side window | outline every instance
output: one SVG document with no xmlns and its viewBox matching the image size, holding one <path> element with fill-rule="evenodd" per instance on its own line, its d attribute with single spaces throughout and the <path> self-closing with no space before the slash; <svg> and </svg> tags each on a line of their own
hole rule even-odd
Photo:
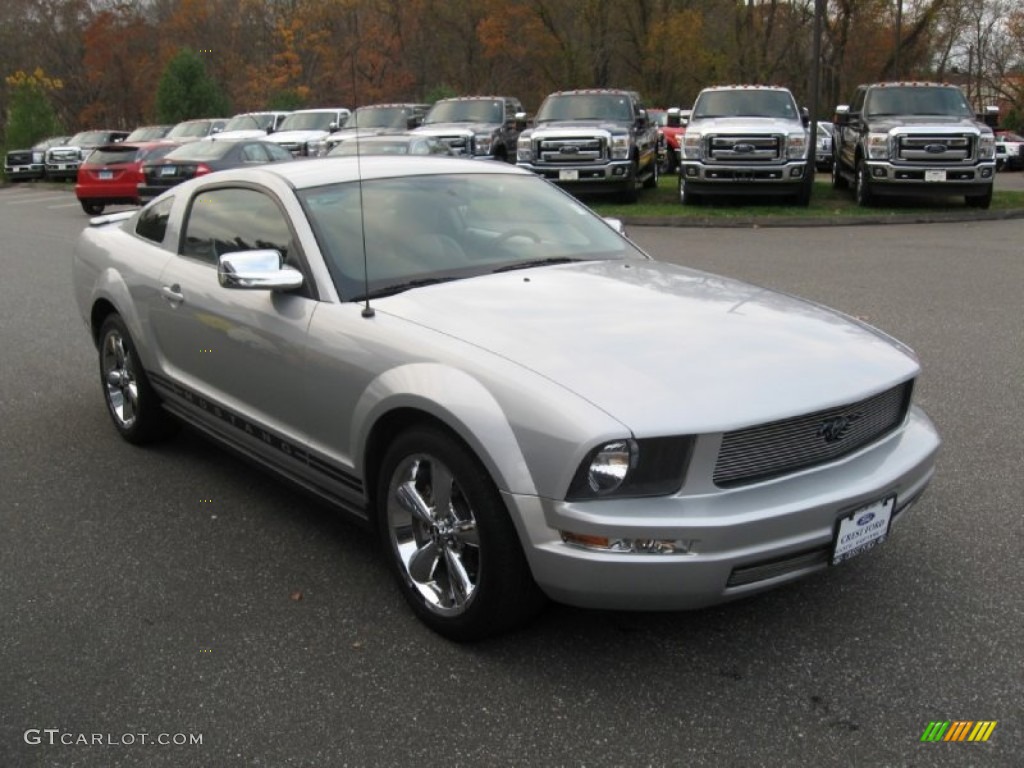
<svg viewBox="0 0 1024 768">
<path fill-rule="evenodd" d="M 267 157 L 260 145 L 256 144 L 248 144 L 242 148 L 242 158 L 244 163 L 266 163 Z"/>
<path fill-rule="evenodd" d="M 135 233 L 139 236 L 156 243 L 162 243 L 166 232 L 169 216 L 173 202 L 173 198 L 168 198 L 143 210 L 136 223 Z"/>
<path fill-rule="evenodd" d="M 271 161 L 290 161 L 294 159 L 290 152 L 271 142 L 263 143 L 263 147 L 270 157 Z"/>
<path fill-rule="evenodd" d="M 286 259 L 295 252 L 293 238 L 284 215 L 272 198 L 257 190 L 238 188 L 226 188 L 203 191 L 194 197 L 187 218 L 181 250 L 182 255 L 215 264 L 220 255 L 241 250 L 276 249 Z"/>
<path fill-rule="evenodd" d="M 864 88 L 858 88 L 854 96 L 854 98 L 850 106 L 850 113 L 859 113 L 863 111 L 866 91 Z"/>
</svg>

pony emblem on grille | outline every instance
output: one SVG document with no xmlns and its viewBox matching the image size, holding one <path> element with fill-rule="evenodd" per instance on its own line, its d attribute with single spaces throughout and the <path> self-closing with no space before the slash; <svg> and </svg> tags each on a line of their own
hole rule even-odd
<svg viewBox="0 0 1024 768">
<path fill-rule="evenodd" d="M 819 425 L 817 435 L 824 437 L 826 443 L 833 443 L 843 439 L 852 427 L 855 422 L 861 418 L 862 414 L 859 411 L 854 413 L 831 418 L 824 421 Z"/>
</svg>

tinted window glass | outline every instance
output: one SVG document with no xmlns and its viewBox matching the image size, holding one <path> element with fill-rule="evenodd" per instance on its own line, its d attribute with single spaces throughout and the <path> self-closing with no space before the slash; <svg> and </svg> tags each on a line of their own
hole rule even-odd
<svg viewBox="0 0 1024 768">
<path fill-rule="evenodd" d="M 192 203 L 185 229 L 185 236 L 182 254 L 214 264 L 220 255 L 236 251 L 262 249 L 276 249 L 286 259 L 293 250 L 291 234 L 283 214 L 272 199 L 263 193 L 247 189 L 217 189 L 197 194 Z"/>
<path fill-rule="evenodd" d="M 108 148 L 98 149 L 89 155 L 88 162 L 91 165 L 109 165 L 123 163 L 130 163 L 139 158 L 139 151 L 134 147 L 126 147 L 122 149 Z"/>
<path fill-rule="evenodd" d="M 268 153 L 272 161 L 290 161 L 294 159 L 290 153 L 278 145 L 270 142 L 268 142 L 263 145 L 264 150 Z"/>
<path fill-rule="evenodd" d="M 173 198 L 168 198 L 143 210 L 138 218 L 135 231 L 139 236 L 157 243 L 162 243 L 166 232 L 169 216 L 173 202 Z"/>
</svg>

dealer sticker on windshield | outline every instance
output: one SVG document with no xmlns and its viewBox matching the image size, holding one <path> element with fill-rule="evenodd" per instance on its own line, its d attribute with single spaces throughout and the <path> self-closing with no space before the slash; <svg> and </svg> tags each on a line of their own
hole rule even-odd
<svg viewBox="0 0 1024 768">
<path fill-rule="evenodd" d="M 892 514 L 897 497 L 893 495 L 865 506 L 838 520 L 833 546 L 831 564 L 836 565 L 873 548 L 884 542 L 888 534 Z"/>
</svg>

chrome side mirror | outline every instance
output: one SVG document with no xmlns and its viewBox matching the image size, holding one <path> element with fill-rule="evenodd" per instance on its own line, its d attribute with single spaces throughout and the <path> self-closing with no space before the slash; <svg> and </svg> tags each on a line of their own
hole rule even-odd
<svg viewBox="0 0 1024 768">
<path fill-rule="evenodd" d="M 221 286 L 229 289 L 287 291 L 297 289 L 303 285 L 303 276 L 300 271 L 290 266 L 282 264 L 281 254 L 278 250 L 267 249 L 263 250 L 241 251 L 224 254 L 218 258 L 218 280 Z"/>
</svg>

